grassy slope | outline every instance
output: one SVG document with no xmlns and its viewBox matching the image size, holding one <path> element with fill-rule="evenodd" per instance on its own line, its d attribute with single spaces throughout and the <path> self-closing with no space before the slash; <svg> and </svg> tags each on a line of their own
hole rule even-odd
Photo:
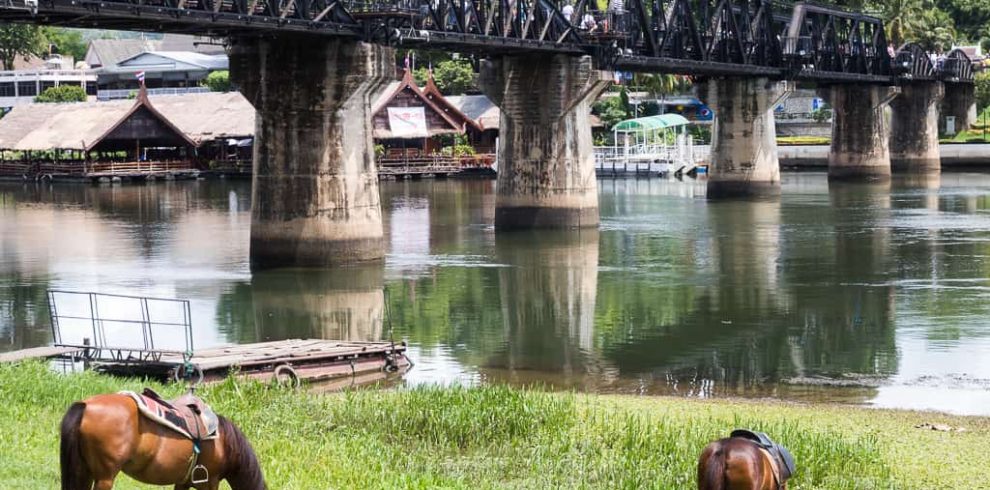
<svg viewBox="0 0 990 490">
<path fill-rule="evenodd" d="M 676 399 L 563 395 L 496 387 L 474 389 L 432 388 L 393 392 L 364 391 L 324 396 L 299 394 L 255 384 L 227 382 L 201 391 L 217 410 L 237 422 L 256 446 L 272 489 L 373 488 L 692 488 L 697 454 L 706 442 L 739 425 L 767 430 L 793 451 L 801 467 L 790 488 L 990 488 L 985 472 L 990 420 L 840 407 L 727 401 L 711 402 Z M 0 462 L 0 488 L 57 488 L 57 427 L 62 413 L 71 401 L 96 393 L 141 388 L 141 381 L 111 379 L 91 374 L 59 376 L 36 364 L 0 367 Z M 911 427 L 922 422 L 939 422 L 968 428 L 963 434 L 925 431 Z M 122 477 L 119 488 L 147 488 Z M 177 393 L 174 387 L 153 386 L 168 395 Z"/>
</svg>

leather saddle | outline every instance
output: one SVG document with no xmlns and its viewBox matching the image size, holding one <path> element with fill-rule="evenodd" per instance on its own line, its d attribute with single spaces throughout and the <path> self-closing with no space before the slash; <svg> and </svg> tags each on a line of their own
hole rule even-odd
<svg viewBox="0 0 990 490">
<path fill-rule="evenodd" d="M 779 481 L 781 484 L 790 478 L 796 471 L 796 466 L 794 458 L 787 449 L 774 441 L 766 433 L 752 431 L 747 429 L 736 429 L 730 433 L 730 437 L 747 439 L 753 442 L 769 453 L 776 461 L 776 466 L 779 472 Z"/>
<path fill-rule="evenodd" d="M 141 394 L 128 391 L 120 392 L 135 400 L 139 410 L 142 414 L 151 420 L 177 432 L 187 438 L 196 441 L 213 439 L 217 438 L 218 417 L 206 403 L 191 393 L 187 393 L 171 401 L 167 401 L 151 389 L 145 388 Z"/>
</svg>

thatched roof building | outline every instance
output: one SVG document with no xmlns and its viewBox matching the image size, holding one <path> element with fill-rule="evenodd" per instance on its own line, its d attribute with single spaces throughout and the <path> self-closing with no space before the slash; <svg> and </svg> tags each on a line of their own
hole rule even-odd
<svg viewBox="0 0 990 490">
<path fill-rule="evenodd" d="M 111 141 L 123 139 L 140 139 L 147 145 L 154 144 L 156 139 L 162 139 L 188 146 L 198 147 L 207 141 L 223 138 L 243 138 L 253 136 L 255 110 L 240 94 L 236 93 L 211 93 L 153 97 L 142 95 L 135 100 L 62 104 L 33 104 L 18 106 L 0 120 L 0 149 L 25 151 L 64 150 L 90 151 L 111 145 Z"/>
</svg>

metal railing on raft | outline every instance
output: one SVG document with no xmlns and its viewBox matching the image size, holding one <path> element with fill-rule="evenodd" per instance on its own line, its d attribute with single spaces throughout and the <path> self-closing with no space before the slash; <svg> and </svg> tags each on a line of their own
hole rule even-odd
<svg viewBox="0 0 990 490">
<path fill-rule="evenodd" d="M 87 359 L 105 359 L 121 362 L 159 361 L 163 354 L 191 355 L 193 347 L 191 304 L 186 300 L 74 291 L 48 290 L 48 296 L 50 321 L 55 346 L 85 349 Z"/>
</svg>

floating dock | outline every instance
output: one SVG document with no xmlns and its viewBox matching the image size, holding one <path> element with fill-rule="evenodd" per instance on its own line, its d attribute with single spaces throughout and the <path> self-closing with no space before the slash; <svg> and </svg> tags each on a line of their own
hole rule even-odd
<svg viewBox="0 0 990 490">
<path fill-rule="evenodd" d="M 0 353 L 0 363 L 11 363 L 34 359 L 35 360 L 62 358 L 81 358 L 85 352 L 84 348 L 57 346 L 47 346 L 26 349 L 9 352 Z"/>
<path fill-rule="evenodd" d="M 314 339 L 308 340 L 293 339 L 287 340 L 226 346 L 197 350 L 188 361 L 202 373 L 203 382 L 219 381 L 235 371 L 238 376 L 263 380 L 292 381 L 300 380 L 325 381 L 375 372 L 399 372 L 407 370 L 411 364 L 405 354 L 406 348 L 405 343 L 377 342 L 355 342 Z M 182 353 L 164 353 L 157 360 L 129 361 L 101 361 L 96 364 L 96 369 L 110 374 L 147 376 L 158 379 L 176 380 L 181 377 L 199 377 L 199 373 L 184 373 L 186 361 Z"/>
<path fill-rule="evenodd" d="M 158 358 L 108 360 L 95 358 L 91 360 L 89 354 L 98 350 L 73 347 L 50 346 L 27 349 L 0 354 L 0 363 L 10 363 L 28 360 L 65 359 L 86 362 L 94 369 L 110 374 L 128 376 L 142 376 L 165 381 L 172 381 L 187 378 L 197 381 L 211 382 L 221 380 L 233 372 L 238 376 L 266 381 L 271 380 L 296 383 L 302 380 L 318 382 L 338 380 L 348 378 L 378 379 L 368 374 L 378 373 L 403 372 L 412 366 L 405 354 L 405 343 L 377 342 L 355 342 L 315 339 L 307 340 L 291 339 L 286 340 L 215 347 L 196 351 L 188 360 L 194 368 L 186 377 L 186 358 L 179 352 L 162 352 Z"/>
<path fill-rule="evenodd" d="M 148 377 L 159 380 L 197 383 L 218 381 L 230 375 L 297 385 L 303 380 L 341 385 L 352 385 L 384 379 L 391 373 L 403 373 L 411 367 L 404 342 L 312 339 L 294 339 L 193 349 L 191 309 L 188 301 L 182 300 L 93 293 L 50 290 L 48 295 L 54 345 L 34 348 L 0 354 L 0 362 L 18 362 L 32 359 L 58 361 L 115 375 Z M 167 348 L 159 344 L 169 340 Z"/>
</svg>

